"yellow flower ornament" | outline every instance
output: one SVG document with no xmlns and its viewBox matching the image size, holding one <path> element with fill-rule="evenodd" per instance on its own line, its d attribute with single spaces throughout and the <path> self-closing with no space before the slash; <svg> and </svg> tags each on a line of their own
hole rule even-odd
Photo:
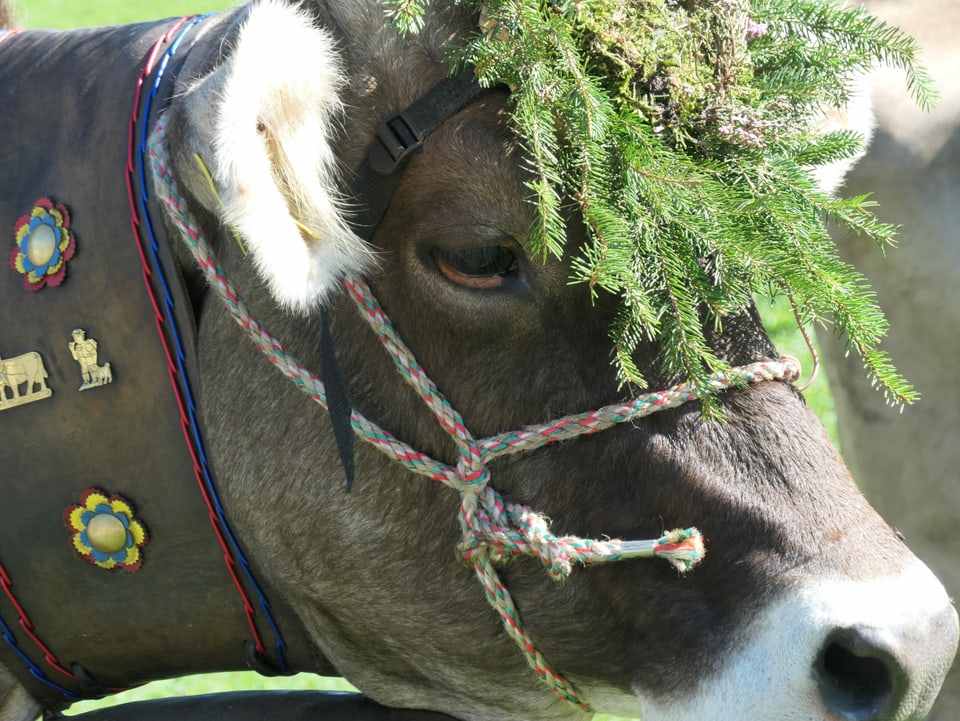
<svg viewBox="0 0 960 721">
<path fill-rule="evenodd" d="M 98 489 L 89 489 L 82 495 L 80 504 L 70 506 L 65 512 L 65 522 L 72 532 L 71 543 L 77 553 L 92 564 L 108 570 L 119 568 L 128 572 L 135 572 L 141 567 L 143 559 L 141 549 L 147 541 L 147 534 L 144 525 L 135 516 L 132 504 L 115 494 L 110 496 Z"/>
</svg>

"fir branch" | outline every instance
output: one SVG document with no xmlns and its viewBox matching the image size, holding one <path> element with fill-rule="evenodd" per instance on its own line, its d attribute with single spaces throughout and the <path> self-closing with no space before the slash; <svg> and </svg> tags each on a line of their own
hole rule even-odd
<svg viewBox="0 0 960 721">
<path fill-rule="evenodd" d="M 771 39 L 781 38 L 793 41 L 805 40 L 813 52 L 827 47 L 839 51 L 835 57 L 846 63 L 845 70 L 867 71 L 877 64 L 900 68 L 906 73 L 908 86 L 916 102 L 924 109 L 929 109 L 936 103 L 937 95 L 928 72 L 919 62 L 920 48 L 915 39 L 867 12 L 862 6 L 848 6 L 832 0 L 752 0 L 752 15 L 758 20 L 772 25 Z"/>
<path fill-rule="evenodd" d="M 878 347 L 887 325 L 863 277 L 841 260 L 827 232 L 825 221 L 873 239 L 882 247 L 893 242 L 895 228 L 874 219 L 869 198 L 832 199 L 818 189 L 808 169 L 854 156 L 863 140 L 852 132 L 820 133 L 817 122 L 823 108 L 846 103 L 856 77 L 879 63 L 903 69 L 916 101 L 927 107 L 935 97 L 914 40 L 865 12 L 828 0 L 457 0 L 483 17 L 483 30 L 461 40 L 450 60 L 472 63 L 483 83 L 503 82 L 513 87 L 511 116 L 526 157 L 530 202 L 537 208 L 529 242 L 534 253 L 564 256 L 567 242 L 566 214 L 571 204 L 579 213 L 590 241 L 573 259 L 573 279 L 621 297 L 623 306 L 611 330 L 615 359 L 622 382 L 644 387 L 633 353 L 641 343 L 658 342 L 667 374 L 702 383 L 711 371 L 725 366 L 707 344 L 705 327 L 749 305 L 753 294 L 789 293 L 803 319 L 832 324 L 864 361 L 866 372 L 897 402 L 909 402 L 915 395 Z M 417 29 L 429 0 L 389 0 L 389 11 L 402 31 Z"/>
<path fill-rule="evenodd" d="M 424 15 L 426 9 L 425 0 L 386 0 L 387 17 L 398 29 L 403 34 L 419 32 L 422 28 Z"/>
</svg>

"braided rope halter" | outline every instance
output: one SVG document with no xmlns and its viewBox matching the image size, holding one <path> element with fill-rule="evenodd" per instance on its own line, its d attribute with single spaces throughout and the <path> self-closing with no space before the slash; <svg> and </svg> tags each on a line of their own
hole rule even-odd
<svg viewBox="0 0 960 721">
<path fill-rule="evenodd" d="M 456 552 L 464 564 L 473 568 L 484 589 L 487 601 L 498 613 L 509 636 L 513 638 L 540 679 L 561 698 L 588 711 L 592 710 L 566 679 L 543 658 L 526 633 L 517 609 L 496 568 L 518 553 L 538 558 L 553 579 L 566 579 L 575 563 L 597 563 L 644 557 L 664 558 L 683 574 L 701 561 L 705 553 L 702 536 L 696 528 L 676 529 L 655 540 L 627 541 L 616 539 L 604 540 L 552 535 L 546 518 L 525 505 L 507 503 L 490 484 L 489 460 L 610 428 L 699 398 L 707 391 L 684 382 L 658 392 L 639 395 L 631 401 L 478 440 L 471 435 L 461 417 L 430 379 L 395 330 L 364 280 L 350 275 L 342 282 L 408 384 L 417 392 L 455 443 L 459 456 L 455 466 L 439 462 L 409 446 L 353 409 L 349 417 L 354 433 L 411 471 L 459 492 L 462 538 Z M 323 382 L 301 364 L 258 321 L 223 272 L 174 179 L 165 142 L 166 117 L 161 115 L 148 150 L 157 197 L 173 220 L 208 281 L 226 305 L 240 327 L 271 362 L 304 392 L 326 409 L 327 400 Z M 800 375 L 799 362 L 786 356 L 778 362 L 758 362 L 714 374 L 708 384 L 711 391 L 769 380 L 795 381 Z"/>
</svg>

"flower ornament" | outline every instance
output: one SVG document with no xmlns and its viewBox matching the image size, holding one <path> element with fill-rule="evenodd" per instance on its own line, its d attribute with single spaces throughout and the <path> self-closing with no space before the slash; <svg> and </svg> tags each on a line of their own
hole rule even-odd
<svg viewBox="0 0 960 721">
<path fill-rule="evenodd" d="M 63 282 L 66 272 L 66 264 L 74 256 L 76 248 L 75 238 L 70 228 L 70 216 L 65 206 L 56 203 L 49 198 L 40 198 L 28 215 L 21 216 L 14 225 L 15 245 L 10 256 L 10 266 L 24 277 L 23 283 L 26 290 L 38 290 L 45 285 L 58 286 Z"/>
<path fill-rule="evenodd" d="M 83 493 L 80 504 L 73 505 L 66 509 L 64 517 L 68 528 L 72 531 L 71 544 L 78 554 L 94 565 L 108 570 L 118 568 L 128 572 L 136 572 L 143 563 L 141 549 L 147 541 L 147 535 L 143 523 L 136 518 L 131 503 L 117 495 L 108 496 L 100 489 L 89 489 Z"/>
</svg>

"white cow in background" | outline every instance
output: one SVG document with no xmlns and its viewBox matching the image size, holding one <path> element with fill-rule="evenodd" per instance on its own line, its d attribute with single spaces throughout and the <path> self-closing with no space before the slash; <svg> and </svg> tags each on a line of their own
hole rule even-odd
<svg viewBox="0 0 960 721">
<path fill-rule="evenodd" d="M 914 35 L 924 48 L 924 59 L 943 98 L 933 112 L 921 112 L 909 97 L 901 72 L 882 71 L 871 81 L 878 126 L 871 147 L 839 192 L 846 196 L 872 191 L 880 205 L 879 218 L 902 226 L 900 247 L 882 256 L 871 241 L 855 237 L 837 237 L 842 255 L 869 278 L 892 325 L 886 348 L 901 371 L 923 395 L 921 402 L 900 412 L 884 405 L 883 397 L 862 381 L 862 367 L 853 355 L 845 360 L 841 342 L 823 337 L 824 353 L 837 408 L 843 454 L 856 479 L 882 515 L 903 533 L 910 547 L 932 567 L 954 597 L 960 596 L 960 316 L 960 30 L 960 3 L 956 0 L 874 0 L 865 4 L 876 14 Z M 957 721 L 960 717 L 960 667 L 954 666 L 929 721 Z"/>
</svg>

